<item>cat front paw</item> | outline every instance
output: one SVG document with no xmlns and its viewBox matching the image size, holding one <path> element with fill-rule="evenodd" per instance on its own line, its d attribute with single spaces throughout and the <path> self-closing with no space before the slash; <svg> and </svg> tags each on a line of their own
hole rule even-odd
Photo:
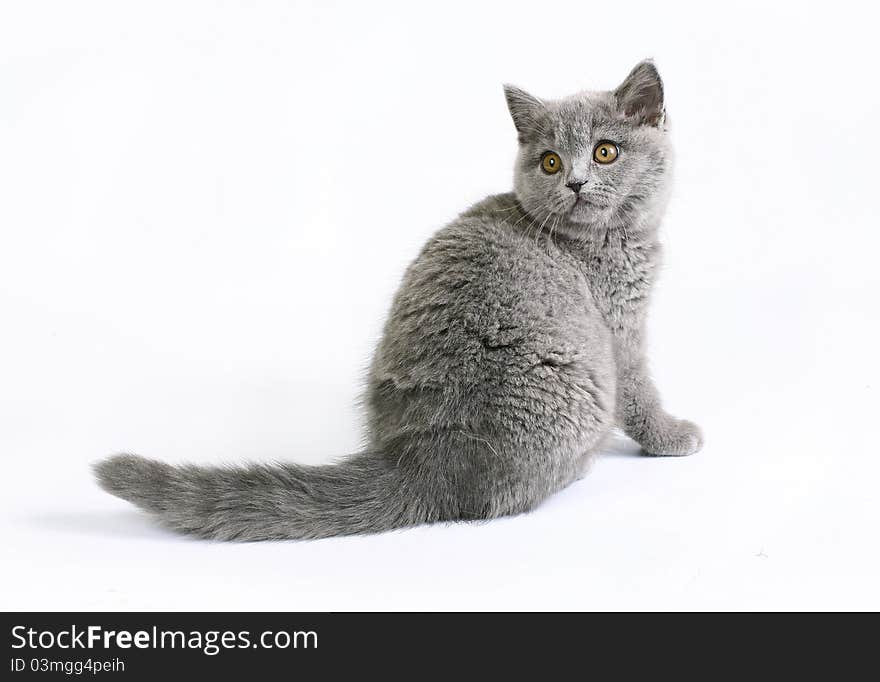
<svg viewBox="0 0 880 682">
<path fill-rule="evenodd" d="M 700 450 L 703 444 L 703 436 L 699 427 L 691 421 L 671 418 L 660 427 L 654 429 L 642 439 L 638 440 L 646 455 L 655 456 L 685 456 L 693 454 Z"/>
</svg>

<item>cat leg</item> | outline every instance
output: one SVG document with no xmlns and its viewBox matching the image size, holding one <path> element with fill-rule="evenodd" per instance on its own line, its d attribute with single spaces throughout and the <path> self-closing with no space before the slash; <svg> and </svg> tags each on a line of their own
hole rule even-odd
<svg viewBox="0 0 880 682">
<path fill-rule="evenodd" d="M 628 363 L 618 370 L 618 388 L 617 411 L 618 421 L 628 436 L 637 442 L 647 454 L 659 456 L 683 456 L 695 453 L 702 447 L 703 437 L 699 427 L 691 421 L 675 418 L 663 410 L 658 392 L 653 381 L 648 374 L 645 361 L 641 358 L 636 361 Z"/>
</svg>

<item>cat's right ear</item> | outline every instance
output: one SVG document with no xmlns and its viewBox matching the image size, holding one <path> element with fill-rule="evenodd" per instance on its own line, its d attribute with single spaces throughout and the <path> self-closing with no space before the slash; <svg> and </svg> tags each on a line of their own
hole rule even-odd
<svg viewBox="0 0 880 682">
<path fill-rule="evenodd" d="M 546 111 L 546 106 L 542 101 L 525 91 L 509 84 L 504 84 L 504 91 L 508 107 L 521 143 L 533 139 L 543 131 L 543 118 Z"/>
</svg>

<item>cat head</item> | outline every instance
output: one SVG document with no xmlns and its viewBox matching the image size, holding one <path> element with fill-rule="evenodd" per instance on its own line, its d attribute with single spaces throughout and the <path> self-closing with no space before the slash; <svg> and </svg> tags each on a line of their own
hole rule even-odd
<svg viewBox="0 0 880 682">
<path fill-rule="evenodd" d="M 504 86 L 507 102 L 519 139 L 519 150 L 515 170 L 514 187 L 517 198 L 535 221 L 554 225 L 557 232 L 573 237 L 581 236 L 592 227 L 620 224 L 637 227 L 647 222 L 643 218 L 658 215 L 665 205 L 671 161 L 667 132 L 662 80 L 652 61 L 643 61 L 634 68 L 621 85 L 612 91 L 582 93 L 556 101 L 541 100 L 516 87 Z"/>
</svg>

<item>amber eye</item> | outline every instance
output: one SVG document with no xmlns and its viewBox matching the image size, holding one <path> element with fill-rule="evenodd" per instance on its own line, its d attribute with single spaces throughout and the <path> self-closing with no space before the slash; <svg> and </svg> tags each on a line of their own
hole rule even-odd
<svg viewBox="0 0 880 682">
<path fill-rule="evenodd" d="M 596 162 L 602 164 L 609 164 L 613 162 L 618 158 L 619 150 L 615 143 L 608 141 L 600 141 L 594 149 L 593 157 Z"/>
<path fill-rule="evenodd" d="M 556 153 L 547 151 L 549 152 L 544 153 L 541 159 L 541 168 L 548 174 L 555 174 L 561 169 L 562 165 L 561 159 Z"/>
</svg>

